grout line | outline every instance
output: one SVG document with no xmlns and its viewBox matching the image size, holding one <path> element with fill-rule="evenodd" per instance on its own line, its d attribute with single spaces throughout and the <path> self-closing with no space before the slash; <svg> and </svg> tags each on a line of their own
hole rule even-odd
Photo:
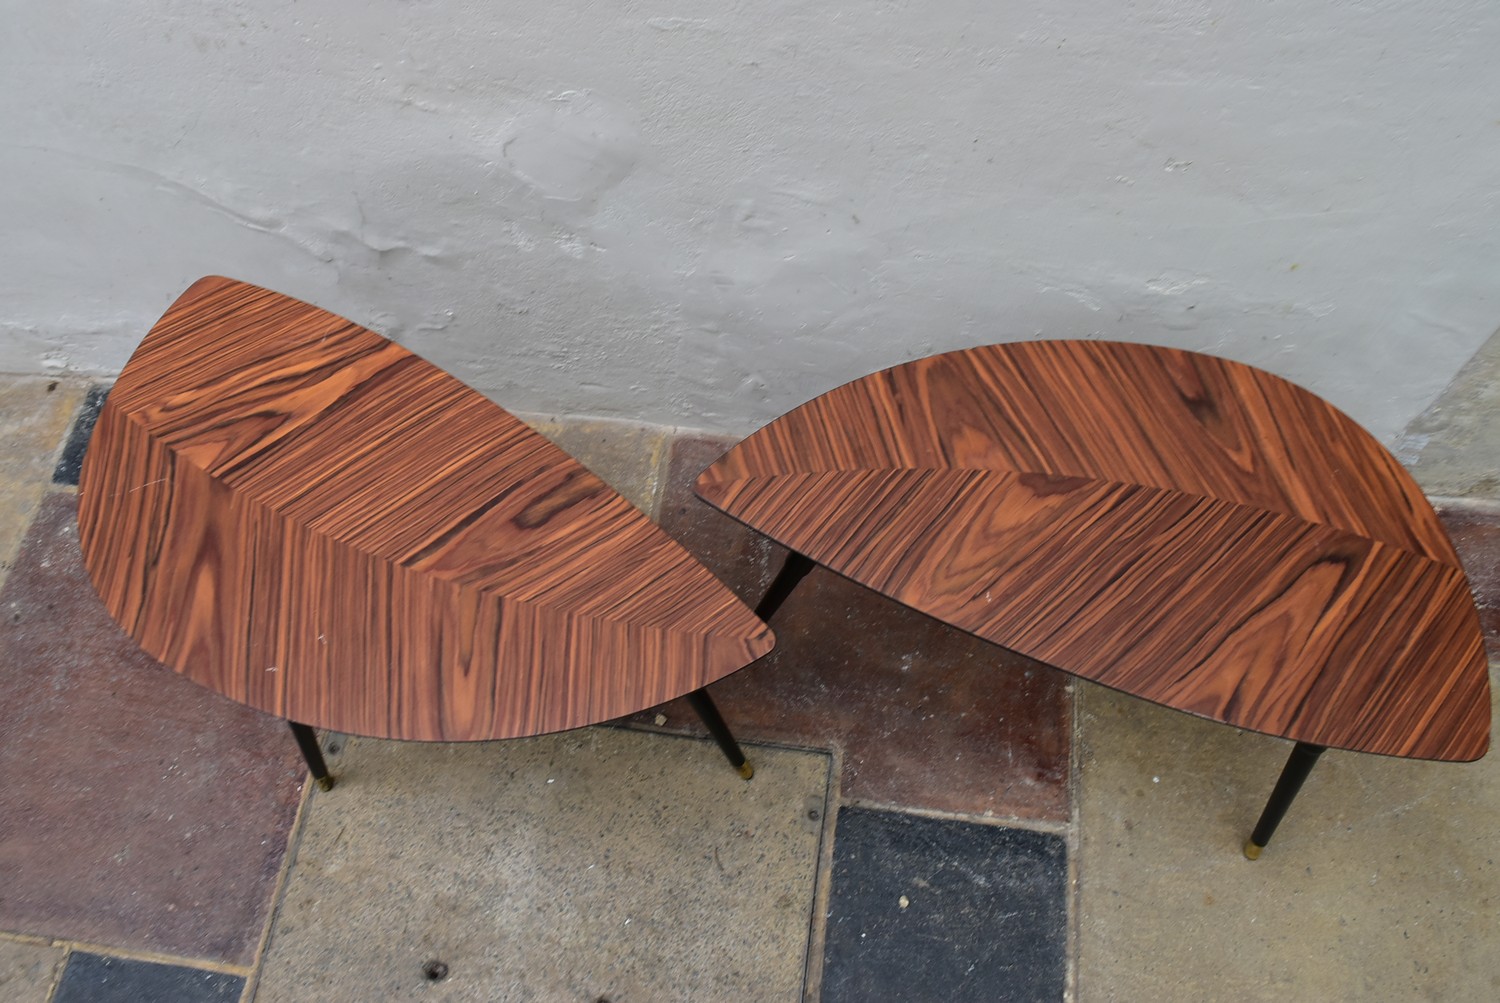
<svg viewBox="0 0 1500 1003">
<path fill-rule="evenodd" d="M 804 964 L 803 1003 L 817 1003 L 820 996 L 826 946 L 827 918 L 831 903 L 833 856 L 837 822 L 842 793 L 843 762 L 844 754 L 842 748 L 837 746 L 824 752 L 829 758 L 829 778 L 825 790 L 823 817 Z"/>
<path fill-rule="evenodd" d="M 146 950 L 58 938 L 53 938 L 48 946 L 62 948 L 70 955 L 74 952 L 83 952 L 97 955 L 194 969 L 242 977 L 247 977 L 251 970 L 248 966 L 200 958 L 194 958 Z"/>
<path fill-rule="evenodd" d="M 1066 837 L 1070 828 L 1070 822 L 1009 816 L 986 815 L 879 802 L 862 799 L 847 799 L 843 806 L 865 810 L 910 815 L 938 820 L 955 821 L 1001 828 L 1014 828 Z"/>
<path fill-rule="evenodd" d="M 649 492 L 646 502 L 645 515 L 660 529 L 660 511 L 668 472 L 674 429 L 667 426 L 657 426 L 655 432 L 650 460 Z"/>
<path fill-rule="evenodd" d="M 1429 496 L 1429 503 L 1436 509 L 1448 508 L 1486 515 L 1500 516 L 1500 500 L 1488 497 L 1462 496 L 1435 496 Z"/>
<path fill-rule="evenodd" d="M 266 953 L 269 949 L 272 931 L 280 911 L 302 836 L 305 820 L 315 786 L 300 757 L 297 764 L 303 775 L 302 791 L 284 852 L 283 860 L 270 899 L 270 906 L 253 956 L 251 970 L 246 979 L 241 996 L 241 1003 L 252 1003 L 256 992 Z"/>
<path fill-rule="evenodd" d="M 1070 679 L 1067 685 L 1070 707 L 1069 773 L 1067 786 L 1070 818 L 1067 837 L 1068 883 L 1064 999 L 1069 1003 L 1078 1000 L 1078 954 L 1081 935 L 1081 885 L 1079 865 L 1081 840 L 1080 797 L 1081 732 L 1083 689 L 1075 679 Z"/>
<path fill-rule="evenodd" d="M 54 1000 L 59 990 L 72 954 L 72 949 L 64 945 L 62 957 L 53 969 L 53 974 L 48 986 L 46 1000 L 50 1003 Z"/>
<path fill-rule="evenodd" d="M 602 722 L 588 727 L 611 727 L 627 731 L 704 741 L 713 740 L 706 730 L 683 730 L 667 726 L 659 726 L 652 723 L 619 719 L 611 722 Z M 741 745 L 831 756 L 836 748 L 828 745 L 821 746 L 800 744 L 772 739 L 745 738 L 735 735 Z"/>
</svg>

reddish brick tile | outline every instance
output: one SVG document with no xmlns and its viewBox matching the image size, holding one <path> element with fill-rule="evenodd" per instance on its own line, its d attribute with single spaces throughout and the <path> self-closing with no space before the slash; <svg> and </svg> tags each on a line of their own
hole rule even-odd
<svg viewBox="0 0 1500 1003">
<path fill-rule="evenodd" d="M 252 962 L 293 822 L 304 772 L 285 724 L 217 696 L 147 659 L 113 622 L 88 583 L 77 546 L 75 498 L 57 493 L 46 498 L 0 596 L 0 854 L 0 929 L 239 964 Z"/>
<path fill-rule="evenodd" d="M 1475 596 L 1491 659 L 1500 659 L 1500 509 L 1492 506 L 1452 506 L 1438 507 L 1438 513 L 1460 556 Z"/>
<path fill-rule="evenodd" d="M 712 694 L 739 737 L 819 747 L 841 746 L 844 752 L 843 797 L 898 806 L 1053 820 L 1067 819 L 1070 705 L 1065 675 L 946 626 L 819 568 L 807 578 L 773 620 L 779 645 L 769 656 L 712 687 Z M 766 587 L 784 552 L 691 496 L 690 481 L 728 445 L 698 438 L 674 444 L 662 513 L 663 526 L 753 604 Z M 691 710 L 680 702 L 662 709 L 671 727 L 696 725 Z"/>
<path fill-rule="evenodd" d="M 698 499 L 691 489 L 697 474 L 717 459 L 738 440 L 732 439 L 684 436 L 673 441 L 669 446 L 667 479 L 663 486 L 659 517 L 661 525 L 745 601 L 754 606 L 767 589 L 786 556 L 787 550 Z"/>
</svg>

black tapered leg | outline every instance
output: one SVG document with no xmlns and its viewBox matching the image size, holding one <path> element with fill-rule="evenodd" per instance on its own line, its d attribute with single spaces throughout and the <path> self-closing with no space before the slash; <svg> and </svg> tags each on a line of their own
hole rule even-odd
<svg viewBox="0 0 1500 1003">
<path fill-rule="evenodd" d="M 335 782 L 327 767 L 315 734 L 313 729 L 307 725 L 288 720 L 288 724 L 310 771 L 319 788 L 325 791 L 331 790 Z"/>
<path fill-rule="evenodd" d="M 728 760 L 739 772 L 745 780 L 753 778 L 754 770 L 705 689 L 700 688 L 687 694 L 687 699 L 713 737 Z"/>
<path fill-rule="evenodd" d="M 1256 826 L 1244 849 L 1247 859 L 1256 860 L 1270 840 L 1325 747 L 1297 741 L 1290 755 Z"/>
<path fill-rule="evenodd" d="M 753 778 L 754 770 L 706 690 L 701 688 L 686 695 L 688 700 L 729 761 L 746 780 Z M 797 552 L 790 552 L 777 575 L 755 609 L 756 616 L 762 620 L 768 620 L 815 565 L 811 559 Z"/>
<path fill-rule="evenodd" d="M 757 617 L 764 621 L 769 620 L 816 564 L 811 559 L 800 553 L 791 550 L 781 568 L 754 611 Z"/>
</svg>

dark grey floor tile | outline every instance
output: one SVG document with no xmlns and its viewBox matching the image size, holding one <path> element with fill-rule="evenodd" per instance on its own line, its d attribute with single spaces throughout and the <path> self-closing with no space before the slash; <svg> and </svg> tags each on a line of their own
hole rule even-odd
<svg viewBox="0 0 1500 1003">
<path fill-rule="evenodd" d="M 828 921 L 822 991 L 823 1003 L 878 1000 L 1028 1001 L 1061 1000 L 1064 990 L 1066 959 L 1066 850 L 1062 838 L 1051 834 L 889 812 L 844 807 L 839 813 L 835 837 L 833 885 Z"/>
<path fill-rule="evenodd" d="M 89 389 L 74 421 L 62 453 L 53 474 L 54 484 L 77 486 L 82 463 L 92 432 L 109 391 L 109 387 L 96 385 Z"/>
<path fill-rule="evenodd" d="M 235 1003 L 243 992 L 244 979 L 238 976 L 192 968 L 75 952 L 69 958 L 52 1003 L 203 1003 Z"/>
</svg>

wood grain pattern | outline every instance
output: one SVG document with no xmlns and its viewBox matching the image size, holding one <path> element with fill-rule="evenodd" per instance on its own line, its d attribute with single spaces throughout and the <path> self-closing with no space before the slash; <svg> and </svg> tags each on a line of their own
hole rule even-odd
<svg viewBox="0 0 1500 1003">
<path fill-rule="evenodd" d="M 424 360 L 349 321 L 282 295 L 228 279 L 206 277 L 183 294 L 141 344 L 108 397 L 86 457 L 80 484 L 80 533 L 86 566 L 109 611 L 149 654 L 208 687 L 276 715 L 347 733 L 424 740 L 486 740 L 561 730 L 626 715 L 710 683 L 770 650 L 773 635 L 717 579 L 602 481 L 512 416 Z"/>
<path fill-rule="evenodd" d="M 704 471 L 695 488 L 707 502 L 823 565 L 947 623 L 1080 676 L 1156 702 L 1240 727 L 1332 747 L 1428 759 L 1475 760 L 1489 747 L 1488 669 L 1473 599 L 1451 543 L 1415 482 L 1367 432 L 1318 397 L 1261 370 L 1205 355 L 1151 346 L 1095 341 L 1041 341 L 972 349 L 918 360 L 839 387 L 762 428 Z"/>
</svg>

